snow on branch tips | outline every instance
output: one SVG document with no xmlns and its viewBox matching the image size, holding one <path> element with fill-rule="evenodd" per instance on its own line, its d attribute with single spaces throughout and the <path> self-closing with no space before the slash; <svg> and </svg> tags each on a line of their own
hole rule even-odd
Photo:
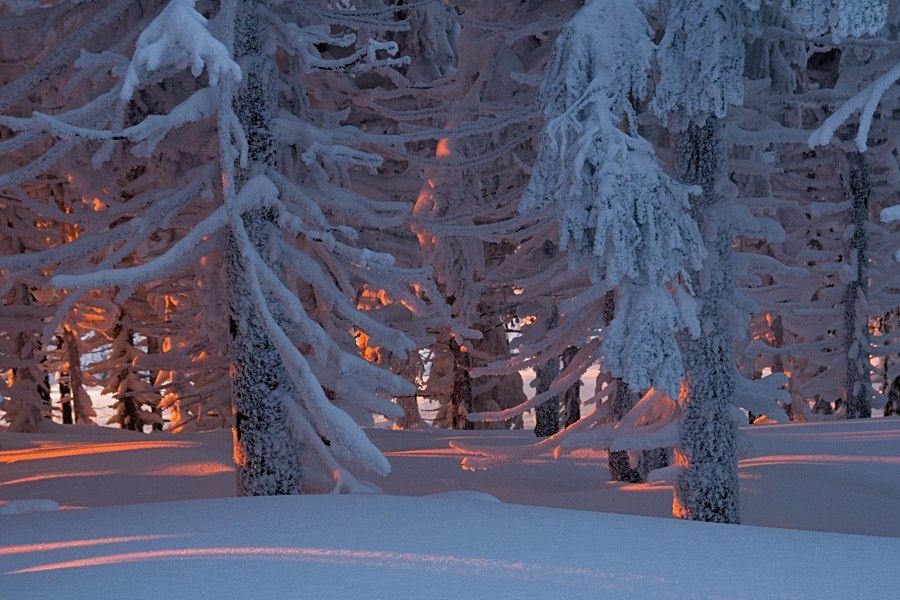
<svg viewBox="0 0 900 600">
<path fill-rule="evenodd" d="M 196 0 L 172 0 L 138 37 L 134 55 L 126 71 L 120 94 L 121 99 L 129 100 L 149 73 L 165 69 L 183 69 L 189 67 L 193 77 L 199 77 L 205 66 L 210 86 L 217 86 L 222 77 L 238 83 L 242 77 L 241 69 L 233 59 L 224 44 L 213 37 L 207 28 L 207 20 L 195 8 Z"/>
</svg>

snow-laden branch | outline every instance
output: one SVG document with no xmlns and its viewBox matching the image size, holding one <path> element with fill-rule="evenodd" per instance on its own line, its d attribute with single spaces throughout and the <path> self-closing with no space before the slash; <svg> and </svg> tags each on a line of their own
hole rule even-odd
<svg viewBox="0 0 900 600">
<path fill-rule="evenodd" d="M 164 115 L 150 115 L 140 123 L 119 131 L 111 131 L 94 129 L 72 125 L 56 117 L 37 112 L 33 116 L 34 122 L 57 136 L 62 138 L 75 137 L 88 140 L 102 141 L 113 140 L 127 140 L 138 143 L 132 150 L 135 156 L 145 158 L 151 155 L 160 141 L 171 131 L 188 123 L 195 122 L 213 115 L 218 107 L 218 92 L 211 88 L 203 88 L 193 93 L 189 98 L 175 106 L 170 112 Z"/>
<path fill-rule="evenodd" d="M 332 404 L 326 396 L 303 354 L 299 351 L 273 316 L 259 280 L 260 267 L 264 264 L 249 238 L 241 219 L 233 219 L 230 224 L 240 247 L 255 305 L 272 340 L 284 362 L 285 371 L 316 428 L 316 432 L 329 440 L 331 452 L 346 460 L 384 476 L 390 474 L 390 465 L 384 456 L 370 441 L 349 415 Z"/>
<path fill-rule="evenodd" d="M 195 10 L 196 0 L 171 0 L 163 10 L 138 37 L 133 58 L 125 74 L 120 94 L 121 100 L 130 100 L 146 74 L 165 68 L 189 68 L 194 77 L 199 77 L 205 66 L 210 86 L 217 86 L 222 77 L 237 83 L 243 77 L 240 68 L 232 59 L 227 48 L 208 31 L 206 18 Z"/>
<path fill-rule="evenodd" d="M 867 148 L 867 142 L 874 115 L 884 95 L 900 78 L 900 60 L 894 66 L 848 100 L 829 116 L 821 126 L 810 134 L 807 141 L 808 145 L 812 148 L 829 144 L 838 129 L 842 126 L 856 113 L 860 113 L 855 140 L 856 148 L 863 153 Z"/>
<path fill-rule="evenodd" d="M 113 269 L 105 269 L 79 274 L 57 274 L 50 279 L 50 285 L 59 288 L 83 288 L 100 289 L 118 286 L 131 286 L 177 272 L 193 259 L 197 258 L 196 249 L 209 238 L 217 233 L 227 224 L 229 217 L 229 205 L 222 205 L 192 228 L 190 232 L 172 246 L 163 254 L 139 266 Z M 242 213 L 276 195 L 278 190 L 264 176 L 257 176 L 248 181 L 236 197 L 232 209 Z"/>
</svg>

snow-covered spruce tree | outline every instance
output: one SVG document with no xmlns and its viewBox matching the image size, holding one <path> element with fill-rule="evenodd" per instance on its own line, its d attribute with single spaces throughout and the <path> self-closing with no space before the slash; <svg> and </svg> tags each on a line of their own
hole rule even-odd
<svg viewBox="0 0 900 600">
<path fill-rule="evenodd" d="M 751 90 L 729 126 L 730 153 L 728 167 L 738 191 L 736 203 L 756 218 L 756 231 L 744 231 L 737 245 L 735 277 L 736 294 L 752 306 L 754 317 L 749 326 L 749 344 L 744 336 L 736 336 L 736 358 L 742 379 L 759 380 L 763 373 L 770 372 L 783 380 L 799 366 L 784 348 L 795 340 L 784 319 L 787 305 L 803 293 L 803 286 L 798 283 L 811 278 L 807 270 L 789 267 L 800 244 L 796 227 L 800 226 L 798 198 L 783 198 L 773 180 L 783 173 L 775 153 L 786 146 L 785 138 L 797 140 L 803 134 L 797 129 L 789 129 L 786 125 L 793 107 L 783 99 L 795 93 L 798 86 L 798 73 L 806 64 L 806 44 L 801 40 L 792 38 L 793 26 L 778 7 L 762 6 L 759 10 L 748 15 L 746 27 L 745 77 Z M 792 418 L 802 418 L 809 410 L 803 410 L 791 376 L 787 383 L 792 396 L 791 402 L 785 397 L 783 401 Z M 748 411 L 751 422 L 778 420 L 779 415 L 761 415 L 753 409 Z M 769 35 L 770 30 L 786 32 L 785 38 Z"/>
<path fill-rule="evenodd" d="M 636 390 L 655 389 L 676 397 L 682 373 L 682 358 L 675 336 L 678 330 L 693 325 L 693 305 L 682 283 L 688 271 L 697 268 L 703 255 L 700 234 L 688 212 L 688 189 L 671 179 L 660 167 L 652 145 L 639 133 L 635 104 L 646 97 L 653 51 L 651 31 L 639 7 L 633 2 L 593 1 L 574 16 L 558 38 L 538 97 L 547 121 L 531 180 L 520 208 L 524 213 L 559 198 L 560 239 L 574 269 L 586 262 L 593 284 L 592 294 L 611 309 L 601 349 L 605 369 L 622 382 L 611 400 L 619 409 L 619 420 L 631 407 L 629 387 Z M 618 479 L 624 479 L 622 455 L 611 451 L 611 474 Z M 607 293 L 612 288 L 618 289 L 615 303 Z"/>
<path fill-rule="evenodd" d="M 64 352 L 63 357 L 63 364 L 66 381 L 72 400 L 72 419 L 74 423 L 92 423 L 97 414 L 94 410 L 92 400 L 85 388 L 86 384 L 94 380 L 86 378 L 82 368 L 82 353 L 80 347 L 80 340 L 72 329 L 66 328 L 62 337 L 63 343 L 60 349 Z M 60 377 L 64 376 L 60 372 Z"/>
<path fill-rule="evenodd" d="M 688 211 L 690 189 L 675 181 L 662 170 L 654 149 L 638 128 L 638 111 L 647 94 L 653 54 L 652 32 L 639 7 L 633 2 L 592 1 L 570 19 L 557 40 L 538 95 L 547 123 L 538 146 L 538 155 L 520 210 L 525 214 L 546 210 L 556 216 L 560 245 L 568 250 L 570 287 L 559 287 L 563 275 L 550 268 L 529 283 L 551 281 L 561 297 L 559 326 L 549 330 L 541 342 L 519 345 L 520 356 L 561 355 L 573 343 L 581 347 L 548 389 L 514 410 L 525 410 L 566 389 L 594 362 L 642 392 L 654 388 L 630 418 L 616 424 L 614 387 L 625 395 L 626 385 L 600 388 L 594 400 L 608 399 L 593 413 L 540 443 L 516 451 L 473 449 L 487 458 L 468 460 L 464 466 L 475 469 L 559 446 L 563 440 L 578 439 L 578 446 L 608 447 L 618 452 L 658 448 L 677 441 L 673 397 L 677 397 L 683 363 L 676 336 L 680 329 L 697 330 L 689 288 L 684 287 L 688 271 L 697 268 L 704 253 L 699 232 Z M 510 417 L 512 410 L 477 416 L 477 418 Z M 613 461 L 613 477 L 626 478 L 615 466 L 623 461 Z M 611 302 L 610 290 L 617 289 L 619 302 Z"/>
<path fill-rule="evenodd" d="M 144 226 L 141 219 L 128 221 L 127 209 L 111 205 L 109 196 L 122 190 L 122 181 L 134 179 L 133 164 L 122 160 L 118 170 L 92 174 L 89 153 L 73 152 L 75 140 L 63 140 L 49 146 L 42 130 L 19 133 L 14 118 L 12 127 L 0 126 L 6 140 L 0 153 L 0 187 L 11 214 L 22 213 L 43 242 L 24 251 L 0 256 L 0 269 L 4 270 L 4 285 L 27 284 L 48 304 L 65 305 L 52 316 L 52 310 L 30 325 L 33 336 L 44 333 L 40 346 L 53 353 L 53 361 L 45 363 L 45 368 L 63 368 L 77 349 L 64 341 L 69 330 L 79 337 L 80 347 L 102 317 L 85 327 L 68 318 L 69 308 L 88 315 L 96 306 L 85 290 L 62 299 L 46 287 L 50 264 L 67 271 L 85 270 L 85 255 L 91 253 L 95 269 L 107 266 L 104 260 L 119 260 L 146 239 L 141 234 L 121 244 L 129 234 Z M 119 39 L 118 34 L 140 21 L 143 9 L 155 10 L 151 2 L 102 2 L 86 4 L 68 2 L 45 6 L 19 4 L 19 14 L 2 18 L 4 55 L 15 59 L 15 68 L 4 69 L 5 85 L 0 90 L 0 105 L 8 112 L 23 114 L 57 111 L 63 112 L 93 100 L 109 102 L 110 94 L 94 99 L 92 86 L 104 86 L 103 78 L 127 65 L 127 59 L 114 51 L 123 49 L 114 44 L 134 42 L 132 38 Z M 70 393 L 76 394 L 76 411 L 88 422 L 92 412 L 88 397 L 77 392 L 82 386 L 69 380 L 74 373 L 65 373 Z M 146 214 L 147 220 L 159 222 L 168 207 L 159 202 L 159 209 Z M 113 50 L 100 58 L 87 50 L 105 50 L 111 42 Z M 97 40 L 96 32 L 103 28 L 112 33 L 104 40 Z M 137 193 L 134 188 L 121 194 L 121 198 L 130 198 Z M 113 233 L 109 224 L 117 222 L 123 226 Z M 63 340 L 51 350 L 51 340 Z M 166 177 L 156 178 L 155 189 Z M 80 68 L 71 68 L 76 57 Z M 142 104 L 153 99 L 141 96 Z M 79 115 L 90 121 L 89 112 Z M 25 235 L 28 225 L 19 229 Z M 91 375 L 83 372 L 87 383 Z M 90 350 L 88 342 L 82 355 Z"/>
<path fill-rule="evenodd" d="M 132 153 L 147 160 L 161 149 L 180 155 L 182 167 L 173 193 L 180 201 L 167 221 L 185 216 L 188 230 L 160 255 L 121 267 L 121 256 L 87 272 L 57 273 L 50 283 L 75 293 L 92 288 L 116 287 L 125 297 L 136 283 L 174 276 L 197 259 L 222 262 L 230 311 L 232 401 L 235 413 L 235 450 L 240 494 L 274 494 L 333 488 L 344 491 L 366 488 L 341 466 L 342 460 L 384 475 L 389 465 L 338 404 L 399 418 L 400 410 L 383 396 L 410 394 L 409 383 L 359 357 L 353 330 L 362 330 L 399 357 L 416 346 L 408 337 L 355 307 L 357 291 L 368 284 L 383 290 L 403 306 L 427 316 L 439 297 L 423 269 L 399 267 L 391 256 L 355 244 L 359 229 L 397 227 L 406 207 L 393 202 L 371 199 L 349 187 L 350 169 L 378 169 L 380 157 L 347 145 L 366 137 L 356 128 L 340 125 L 342 114 L 328 92 L 346 72 L 361 73 L 398 64 L 395 45 L 371 39 L 361 44 L 351 30 L 361 25 L 374 30 L 405 27 L 385 11 L 336 11 L 311 4 L 222 1 L 211 20 L 199 14 L 192 0 L 171 0 L 142 29 L 125 33 L 137 37 L 131 58 L 108 54 L 116 65 L 109 89 L 87 103 L 56 114 L 3 119 L 20 136 L 66 138 L 54 146 L 101 145 L 96 167 L 104 167 L 114 145 L 131 143 Z M 139 89 L 157 87 L 161 81 L 172 99 L 165 113 L 148 115 L 130 103 Z M 166 202 L 152 196 L 133 206 L 132 219 L 110 225 L 111 232 L 136 221 L 152 225 L 137 232 L 145 236 L 154 231 L 149 213 Z M 32 177 L 53 166 L 53 160 L 27 165 Z M 177 132 L 180 140 L 177 152 L 166 137 Z M 98 242 L 96 236 L 79 238 L 83 246 Z M 205 211 L 199 220 L 188 217 L 195 210 Z M 43 261 L 44 268 L 60 262 L 54 258 Z M 88 69 L 103 61 L 86 61 Z"/>
<path fill-rule="evenodd" d="M 42 323 L 52 312 L 50 300 L 35 278 L 21 279 L 0 276 L 0 304 L 3 308 L 0 318 L 0 370 L 4 375 L 0 380 L 0 408 L 12 431 L 33 432 L 43 419 L 52 417 L 48 376 L 51 369 L 46 357 L 53 347 L 55 340 L 41 337 Z M 5 268 L 4 258 L 38 250 L 59 240 L 61 232 L 51 220 L 43 218 L 17 203 L 16 194 L 0 195 L 0 220 L 3 230 L 0 241 L 0 263 L 0 271 Z M 46 194 L 46 186 L 39 186 L 41 192 Z M 28 194 L 23 190 L 17 190 L 23 195 Z"/>
<path fill-rule="evenodd" d="M 897 81 L 900 77 L 900 53 L 882 48 L 872 47 L 845 51 L 840 57 L 840 69 L 833 93 L 847 98 L 808 139 L 811 147 L 829 143 L 838 131 L 856 112 L 860 113 L 853 144 L 836 141 L 847 208 L 845 262 L 840 272 L 844 290 L 841 304 L 843 311 L 843 353 L 846 364 L 844 371 L 846 379 L 844 404 L 847 418 L 871 417 L 872 403 L 876 397 L 871 378 L 873 353 L 884 356 L 893 352 L 893 346 L 882 337 L 879 350 L 874 351 L 869 322 L 879 314 L 896 307 L 896 277 L 881 269 L 878 283 L 872 288 L 869 269 L 873 261 L 884 257 L 881 248 L 869 248 L 873 243 L 890 239 L 885 230 L 870 221 L 873 167 L 880 178 L 887 177 L 887 190 L 896 192 L 897 170 L 896 144 L 891 141 L 898 101 Z M 877 33 L 885 28 L 888 15 L 887 1 L 872 3 L 868 10 L 856 12 L 833 10 L 850 23 L 839 21 L 812 29 L 814 33 L 829 32 L 835 42 L 845 37 Z M 874 132 L 877 151 L 868 152 L 868 142 Z M 885 33 L 896 36 L 896 27 L 887 27 Z"/>
<path fill-rule="evenodd" d="M 877 80 L 897 59 L 890 56 L 890 46 L 877 39 L 844 39 L 877 32 L 886 5 L 873 2 L 862 8 L 851 2 L 819 5 L 812 21 L 794 5 L 764 11 L 763 32 L 767 52 L 750 52 L 747 70 L 755 91 L 745 107 L 744 122 L 756 131 L 734 129 L 738 145 L 756 148 L 759 154 L 777 158 L 744 164 L 764 183 L 755 202 L 780 210 L 779 220 L 789 232 L 784 242 L 770 248 L 777 260 L 805 269 L 807 273 L 757 286 L 751 292 L 779 327 L 783 344 L 777 349 L 758 344 L 750 346 L 776 358 L 771 367 L 790 363 L 793 418 L 818 419 L 816 412 L 832 412 L 832 400 L 843 412 L 853 388 L 860 406 L 877 397 L 869 375 L 871 358 L 891 351 L 888 334 L 874 349 L 868 328 L 885 307 L 896 306 L 894 268 L 883 261 L 890 252 L 890 232 L 872 222 L 876 206 L 858 210 L 866 201 L 865 185 L 858 185 L 877 173 L 880 191 L 889 196 L 896 187 L 896 159 L 892 155 L 889 132 L 870 136 L 887 147 L 856 157 L 860 150 L 842 141 L 830 148 L 807 148 L 808 130 L 836 122 L 829 110 L 854 97 L 858 105 L 861 94 L 875 103 L 866 109 L 874 112 L 883 91 Z M 879 278 L 859 277 L 868 267 L 877 270 Z M 865 256 L 850 246 L 871 247 L 876 250 Z M 893 119 L 875 119 L 875 124 L 891 124 Z M 856 210 L 849 189 L 856 189 Z M 808 400 L 814 403 L 813 413 L 809 413 Z M 834 128 L 851 115 L 845 113 Z"/>
<path fill-rule="evenodd" d="M 730 106 L 742 104 L 744 54 L 740 4 L 732 0 L 673 0 L 669 7 L 665 33 L 659 47 L 660 80 L 655 91 L 653 110 L 668 123 L 676 137 L 677 177 L 684 183 L 701 187 L 702 192 L 692 197 L 693 214 L 703 233 L 707 251 L 702 270 L 695 276 L 695 291 L 699 305 L 700 334 L 685 341 L 685 381 L 681 393 L 682 413 L 675 461 L 682 467 L 675 488 L 674 514 L 687 519 L 731 523 L 739 523 L 736 428 L 730 408 L 736 391 L 732 325 L 726 315 L 734 293 L 732 258 L 733 233 L 728 209 L 735 196 L 734 186 L 729 184 L 726 168 L 727 149 L 723 121 Z"/>
<path fill-rule="evenodd" d="M 6 294 L 3 304 L 3 316 L 0 321 L 3 332 L 0 348 L 0 367 L 3 371 L 3 376 L 0 380 L 0 408 L 12 432 L 33 432 L 43 419 L 51 417 L 50 393 L 45 370 L 42 363 L 47 347 L 42 342 L 40 334 L 40 320 L 48 315 L 47 307 L 40 305 L 27 285 L 19 284 Z"/>
<path fill-rule="evenodd" d="M 142 356 L 146 355 L 147 333 L 139 331 L 140 323 L 136 317 L 146 317 L 151 315 L 133 315 L 124 307 L 116 311 L 118 318 L 110 331 L 105 332 L 109 340 L 109 346 L 103 349 L 104 358 L 90 366 L 91 372 L 96 374 L 95 379 L 102 387 L 104 393 L 112 395 L 116 400 L 113 407 L 117 413 L 108 422 L 117 424 L 123 429 L 143 432 L 145 426 L 162 425 L 162 418 L 156 414 L 160 401 L 160 394 L 151 380 L 148 372 L 137 367 Z M 126 304 L 134 305 L 138 303 L 133 301 Z M 151 321 L 145 318 L 144 322 Z"/>
<path fill-rule="evenodd" d="M 559 347 L 557 333 L 573 333 L 571 327 L 558 330 L 551 325 L 558 317 L 554 275 L 564 271 L 564 258 L 557 250 L 557 235 L 547 218 L 551 211 L 536 211 L 519 216 L 515 210 L 528 178 L 528 165 L 533 159 L 537 118 L 534 101 L 539 70 L 549 56 L 554 34 L 578 6 L 574 2 L 495 3 L 475 1 L 458 3 L 465 9 L 462 34 L 465 43 L 459 71 L 463 95 L 458 107 L 470 113 L 492 113 L 496 122 L 486 130 L 483 118 L 465 127 L 480 127 L 489 135 L 481 135 L 460 152 L 468 167 L 465 178 L 478 181 L 469 197 L 483 208 L 473 213 L 469 207 L 471 201 L 460 204 L 460 219 L 441 228 L 438 236 L 484 239 L 489 257 L 480 280 L 478 328 L 485 332 L 483 343 L 475 342 L 472 355 L 482 364 L 474 368 L 476 391 L 491 389 L 492 398 L 476 393 L 475 406 L 480 411 L 514 410 L 509 419 L 496 419 L 520 426 L 523 409 L 514 408 L 524 402 L 519 371 L 533 368 L 537 376 L 532 384 L 542 401 L 535 408 L 535 432 L 541 437 L 557 432 L 560 418 L 559 399 L 567 392 L 571 403 L 579 403 L 577 378 L 567 387 L 551 394 L 547 388 L 559 372 L 560 358 L 572 345 L 582 343 L 580 335 Z M 568 357 L 569 372 L 587 369 L 586 353 Z M 509 327 L 528 330 L 510 344 L 505 329 Z M 476 427 L 483 427 L 489 421 L 482 419 Z M 554 333 L 546 336 L 549 325 Z M 541 280 L 539 287 L 529 284 Z"/>
</svg>

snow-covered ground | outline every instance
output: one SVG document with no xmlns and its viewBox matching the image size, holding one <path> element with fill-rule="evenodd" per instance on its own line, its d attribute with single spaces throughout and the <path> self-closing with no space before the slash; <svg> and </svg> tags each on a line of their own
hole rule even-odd
<svg viewBox="0 0 900 600">
<path fill-rule="evenodd" d="M 555 460 L 547 456 L 485 472 L 464 472 L 458 467 L 463 454 L 447 445 L 454 438 L 488 445 L 531 442 L 529 432 L 370 431 L 370 435 L 389 457 L 394 473 L 380 483 L 386 496 L 233 499 L 229 432 L 180 435 L 142 435 L 105 428 L 53 426 L 39 435 L 0 433 L 0 500 L 49 499 L 64 507 L 93 509 L 0 515 L 0 598 L 340 598 L 892 598 L 899 585 L 900 572 L 887 566 L 900 552 L 900 419 L 892 419 L 746 428 L 740 469 L 744 523 L 796 530 L 684 523 L 668 517 L 672 500 L 669 486 L 609 484 L 603 454 L 585 452 Z M 15 503 L 6 509 L 47 509 L 52 503 Z"/>
<path fill-rule="evenodd" d="M 755 525 L 900 537 L 900 418 L 810 424 L 754 426 L 742 430 L 744 456 L 740 464 L 743 523 Z M 109 428 L 54 426 L 47 434 L 0 434 L 0 500 L 47 498 L 69 508 L 233 496 L 234 484 L 231 462 L 231 437 L 228 431 L 179 435 L 143 435 Z M 374 429 L 368 433 L 389 458 L 393 472 L 387 479 L 376 481 L 387 494 L 424 495 L 463 489 L 488 492 L 504 502 L 663 517 L 670 515 L 672 498 L 670 486 L 616 484 L 609 482 L 603 453 L 582 452 L 555 460 L 549 455 L 488 471 L 470 472 L 460 470 L 459 461 L 465 454 L 448 446 L 451 440 L 460 439 L 484 445 L 526 443 L 534 439 L 530 432 L 473 431 L 466 432 L 431 429 L 401 432 Z"/>
<path fill-rule="evenodd" d="M 458 497 L 420 498 L 388 496 L 318 497 L 221 499 L 100 508 L 76 511 L 2 517 L 0 597 L 34 600 L 172 598 L 196 600 L 235 598 L 252 599 L 494 599 L 767 598 L 890 598 L 900 584 L 900 574 L 883 563 L 900 550 L 896 539 L 730 526 L 495 503 Z"/>
</svg>

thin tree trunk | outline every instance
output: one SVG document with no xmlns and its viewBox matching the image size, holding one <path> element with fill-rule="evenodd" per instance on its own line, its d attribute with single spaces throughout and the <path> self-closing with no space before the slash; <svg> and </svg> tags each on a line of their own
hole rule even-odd
<svg viewBox="0 0 900 600">
<path fill-rule="evenodd" d="M 410 396 L 397 398 L 397 402 L 403 411 L 403 415 L 394 425 L 395 429 L 405 430 L 420 426 L 423 422 L 418 406 L 418 396 Z"/>
<path fill-rule="evenodd" d="M 821 397 L 818 394 L 815 398 L 814 403 L 812 410 L 814 414 L 832 415 L 834 412 L 832 405 Z"/>
<path fill-rule="evenodd" d="M 472 410 L 472 383 L 470 373 L 471 364 L 469 354 L 461 349 L 455 338 L 451 337 L 448 343 L 450 351 L 453 357 L 453 386 L 451 394 L 449 422 L 452 429 L 459 429 L 470 430 L 474 429 L 473 424 L 467 420 L 467 416 Z"/>
<path fill-rule="evenodd" d="M 65 328 L 63 336 L 65 341 L 68 378 L 68 386 L 71 396 L 72 420 L 77 423 L 90 423 L 92 418 L 96 416 L 90 396 L 84 388 L 83 379 L 83 373 L 81 369 L 81 355 L 76 334 L 72 330 Z"/>
<path fill-rule="evenodd" d="M 299 493 L 301 486 L 299 447 L 291 434 L 283 404 L 283 396 L 291 391 L 281 358 L 256 309 L 248 283 L 242 253 L 234 234 L 230 231 L 226 244 L 225 255 L 231 338 L 231 387 L 234 416 L 233 433 L 238 495 L 278 495 Z M 250 169 L 274 166 L 276 150 L 272 125 L 277 103 L 277 87 L 274 58 L 266 53 L 264 36 L 261 31 L 258 0 L 239 2 L 235 36 L 235 54 L 246 76 L 236 97 L 236 113 L 247 135 Z M 244 214 L 244 224 L 251 241 L 264 257 L 269 240 L 276 232 L 275 217 L 268 208 L 256 208 Z M 236 185 L 250 173 L 243 173 Z"/>
<path fill-rule="evenodd" d="M 42 376 L 40 384 L 38 386 L 38 394 L 41 399 L 43 407 L 43 412 L 47 419 L 52 419 L 52 409 L 51 386 L 49 375 L 49 373 L 44 372 Z M 43 364 L 43 359 L 41 361 Z"/>
<path fill-rule="evenodd" d="M 642 451 L 639 457 L 637 469 L 630 465 L 630 458 L 627 451 L 608 451 L 608 463 L 611 481 L 615 481 L 635 483 L 645 481 L 650 471 L 667 466 L 669 461 L 667 448 L 658 448 Z M 611 417 L 618 423 L 634 406 L 639 398 L 639 394 L 631 391 L 628 384 L 616 377 L 611 384 L 616 386 L 611 399 Z M 612 322 L 615 308 L 615 295 L 614 290 L 606 293 L 604 311 L 604 321 L 608 325 Z"/>
<path fill-rule="evenodd" d="M 477 412 L 488 412 L 508 409 L 519 405 L 527 399 L 523 386 L 523 381 L 520 373 L 514 372 L 505 374 L 473 378 L 473 410 Z M 510 353 L 506 319 L 501 315 L 485 312 L 475 326 L 483 333 L 482 338 L 473 342 L 474 348 L 482 354 L 495 357 L 508 355 Z M 519 415 L 509 420 L 479 423 L 475 428 L 482 429 L 523 429 L 523 417 Z"/>
<path fill-rule="evenodd" d="M 158 417 L 159 420 L 153 422 L 151 427 L 152 431 L 163 431 L 162 411 L 160 407 L 160 403 L 161 397 L 159 393 L 155 393 L 156 400 L 156 404 L 150 408 L 151 412 Z M 148 355 L 160 354 L 160 343 L 158 338 L 152 336 L 147 338 L 147 351 Z M 148 379 L 151 386 L 156 386 L 159 372 L 155 370 L 150 370 L 148 374 Z"/>
<path fill-rule="evenodd" d="M 726 151 L 723 138 L 723 123 L 711 117 L 704 125 L 692 124 L 678 137 L 678 174 L 684 183 L 700 185 L 704 193 L 692 197 L 692 210 L 705 236 L 708 255 L 704 263 L 703 283 L 695 282 L 702 332 L 698 338 L 685 340 L 685 360 L 686 378 L 681 397 L 683 408 L 676 462 L 683 467 L 675 489 L 673 514 L 686 519 L 731 523 L 739 522 L 736 434 L 736 427 L 730 416 L 729 408 L 735 392 L 733 347 L 730 325 L 722 309 L 733 295 L 732 262 L 732 234 L 724 222 L 711 222 L 710 212 L 723 200 L 716 184 L 725 179 Z"/>
<path fill-rule="evenodd" d="M 849 242 L 848 260 L 854 271 L 854 279 L 847 284 L 844 291 L 844 341 L 843 348 L 846 355 L 846 415 L 848 419 L 871 417 L 871 384 L 869 376 L 870 360 L 868 333 L 868 325 L 864 308 L 867 290 L 867 252 L 868 238 L 865 227 L 870 191 L 867 167 L 862 153 L 856 152 L 847 156 L 848 163 L 847 191 L 851 204 L 849 218 L 853 232 Z"/>
<path fill-rule="evenodd" d="M 61 372 L 58 385 L 60 396 L 60 401 L 63 424 L 73 424 L 73 414 L 71 393 L 71 389 L 66 380 L 69 376 L 68 372 Z"/>
<path fill-rule="evenodd" d="M 562 421 L 563 419 L 562 427 L 565 428 L 580 420 L 581 416 L 580 411 L 580 391 L 582 383 L 580 380 L 573 383 L 565 392 L 563 402 Z M 578 348 L 574 346 L 569 346 L 561 356 L 563 369 L 567 368 L 576 355 Z"/>
<path fill-rule="evenodd" d="M 537 437 L 548 437 L 558 432 L 560 428 L 559 420 L 560 412 L 559 399 L 556 395 L 539 404 L 535 409 L 536 422 L 534 432 Z M 541 366 L 535 368 L 536 378 L 536 384 L 535 389 L 537 394 L 546 392 L 560 373 L 560 358 L 553 358 Z M 547 321 L 546 329 L 548 332 L 557 326 L 559 317 L 558 308 L 555 305 Z"/>
<path fill-rule="evenodd" d="M 628 451 L 609 451 L 608 458 L 610 477 L 612 481 L 635 483 L 642 481 L 640 473 L 630 465 Z M 616 386 L 612 400 L 612 416 L 617 423 L 628 413 L 637 401 L 637 395 L 631 391 L 627 383 L 620 379 L 614 379 L 614 385 Z"/>
<path fill-rule="evenodd" d="M 642 480 L 637 470 L 633 469 L 630 464 L 629 456 L 627 451 L 610 451 L 608 453 L 608 465 L 610 476 L 610 480 L 614 481 L 635 483 Z M 623 380 L 615 378 L 612 383 L 615 387 L 612 396 L 608 401 L 612 403 L 610 417 L 616 422 L 620 421 L 631 409 L 637 401 L 636 395 Z M 615 291 L 611 290 L 605 295 L 604 304 L 604 321 L 607 326 L 613 321 L 615 309 Z"/>
<path fill-rule="evenodd" d="M 116 406 L 120 427 L 126 430 L 143 432 L 143 421 L 140 412 L 139 399 L 129 393 L 131 392 L 126 385 L 124 391 L 120 391 L 122 385 L 128 378 L 130 374 L 130 363 L 126 362 L 117 377 L 116 386 L 118 398 Z M 129 330 L 124 334 L 129 346 L 133 346 L 134 336 L 133 332 Z M 118 338 L 122 333 L 123 324 L 116 327 L 115 338 Z"/>
<path fill-rule="evenodd" d="M 884 410 L 884 416 L 890 416 L 895 414 L 900 415 L 900 375 L 899 375 L 893 379 L 887 392 L 887 401 Z"/>
<path fill-rule="evenodd" d="M 73 424 L 73 420 L 72 399 L 73 399 L 71 387 L 69 383 L 70 374 L 68 368 L 63 368 L 58 375 L 58 387 L 60 398 L 60 406 L 63 424 Z M 65 337 L 61 335 L 56 335 L 56 347 L 60 350 L 62 363 L 65 363 L 66 341 Z"/>
</svg>

